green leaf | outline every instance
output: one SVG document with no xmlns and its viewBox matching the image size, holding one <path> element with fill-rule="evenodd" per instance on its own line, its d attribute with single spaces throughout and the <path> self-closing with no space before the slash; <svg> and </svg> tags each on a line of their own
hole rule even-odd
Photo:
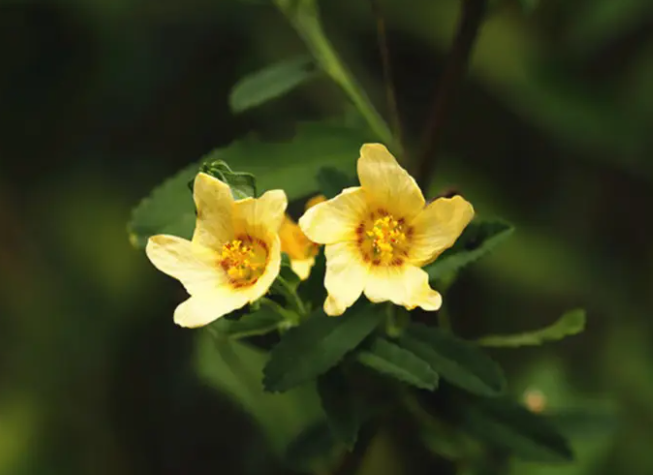
<svg viewBox="0 0 653 475">
<path fill-rule="evenodd" d="M 231 169 L 226 162 L 217 158 L 220 154 L 220 150 L 215 150 L 201 159 L 201 171 L 215 177 L 229 185 L 234 199 L 239 200 L 250 197 L 257 197 L 256 184 L 256 179 L 251 173 L 241 172 L 236 172 Z"/>
<path fill-rule="evenodd" d="M 137 247 L 145 247 L 148 237 L 155 234 L 170 234 L 186 238 L 191 237 L 195 221 L 194 205 L 192 196 L 186 185 L 199 173 L 199 164 L 191 164 L 153 190 L 149 197 L 145 198 L 133 209 L 128 229 L 131 243 Z"/>
<path fill-rule="evenodd" d="M 498 221 L 473 221 L 466 228 L 452 247 L 444 252 L 438 259 L 431 264 L 425 267 L 429 275 L 430 280 L 441 278 L 452 272 L 454 272 L 471 263 L 490 252 L 500 243 L 513 233 L 514 228 L 510 225 L 506 223 Z"/>
<path fill-rule="evenodd" d="M 284 322 L 283 318 L 269 309 L 264 307 L 254 312 L 243 314 L 238 320 L 225 317 L 219 319 L 210 325 L 210 328 L 225 337 L 237 339 L 266 334 L 275 330 Z"/>
<path fill-rule="evenodd" d="M 377 327 L 384 317 L 383 313 L 376 306 L 367 305 L 351 310 L 339 317 L 327 317 L 321 309 L 316 310 L 306 321 L 286 332 L 270 354 L 270 359 L 264 370 L 264 385 L 267 390 L 274 392 L 284 391 L 312 380 L 332 368 L 349 352 L 354 349 Z"/>
<path fill-rule="evenodd" d="M 415 386 L 422 389 L 434 390 L 438 385 L 438 374 L 432 370 L 428 363 L 411 352 L 383 338 L 376 338 L 369 349 L 359 351 L 357 355 L 357 360 L 364 365 L 386 375 Z"/>
<path fill-rule="evenodd" d="M 593 437 L 603 437 L 613 433 L 619 426 L 619 417 L 614 411 L 591 409 L 593 408 L 578 408 L 562 410 L 548 411 L 544 415 L 558 430 L 566 436 L 572 438 L 581 438 L 586 440 Z"/>
<path fill-rule="evenodd" d="M 369 140 L 369 136 L 360 131 L 347 128 L 332 122 L 299 124 L 294 139 L 284 142 L 263 142 L 252 136 L 235 142 L 225 148 L 213 151 L 199 162 L 188 166 L 153 192 L 136 207 L 129 225 L 130 241 L 139 247 L 144 247 L 150 235 L 166 233 L 190 239 L 195 225 L 195 210 L 192 196 L 187 186 L 197 173 L 206 158 L 225 161 L 240 169 L 256 175 L 258 190 L 283 189 L 290 200 L 304 196 L 316 190 L 319 186 L 315 176 L 318 170 L 326 164 L 342 170 L 353 170 L 361 144 Z"/>
<path fill-rule="evenodd" d="M 464 429 L 479 438 L 494 446 L 508 450 L 515 455 L 528 460 L 546 463 L 568 462 L 573 460 L 573 454 L 566 440 L 546 418 L 540 415 L 533 413 L 517 403 L 504 398 L 479 400 L 467 407 L 464 412 L 462 425 Z"/>
<path fill-rule="evenodd" d="M 232 90 L 229 100 L 232 112 L 241 112 L 286 94 L 298 86 L 317 76 L 317 69 L 311 57 L 302 56 L 273 64 L 246 76 L 237 83 Z"/>
<path fill-rule="evenodd" d="M 327 417 L 328 424 L 334 436 L 343 443 L 351 450 L 356 442 L 361 424 L 360 403 L 355 394 L 350 387 L 342 371 L 337 367 L 318 377 L 317 388 L 321 401 L 323 409 Z"/>
<path fill-rule="evenodd" d="M 577 309 L 566 312 L 557 321 L 548 327 L 534 331 L 511 335 L 494 335 L 482 337 L 478 340 L 478 344 L 488 347 L 510 347 L 533 346 L 540 345 L 548 341 L 557 341 L 569 336 L 575 335 L 580 333 L 585 329 L 586 315 L 584 309 Z"/>
<path fill-rule="evenodd" d="M 452 384 L 473 393 L 485 396 L 495 396 L 501 394 L 505 388 L 505 380 L 501 368 L 481 350 L 472 343 L 459 339 L 447 332 L 420 324 L 411 324 L 399 339 L 399 345 L 426 361 L 435 372 Z"/>
<path fill-rule="evenodd" d="M 284 457 L 285 463 L 296 470 L 311 472 L 328 464 L 330 460 L 334 458 L 338 446 L 336 438 L 334 437 L 330 428 L 326 422 L 321 421 L 308 427 L 297 435 L 289 445 Z"/>
<path fill-rule="evenodd" d="M 322 167 L 317 174 L 317 179 L 320 191 L 324 194 L 327 199 L 331 199 L 341 193 L 343 189 L 357 185 L 356 180 L 353 179 L 345 173 L 332 167 Z"/>
<path fill-rule="evenodd" d="M 319 399 L 314 385 L 307 385 L 282 394 L 270 394 L 264 390 L 261 380 L 262 370 L 268 359 L 268 353 L 243 342 L 220 337 L 216 338 L 204 331 L 200 331 L 196 348 L 196 368 L 201 378 L 221 393 L 227 396 L 236 404 L 244 409 L 252 418 L 265 435 L 276 453 L 281 455 L 298 433 L 313 424 L 322 417 Z"/>
</svg>

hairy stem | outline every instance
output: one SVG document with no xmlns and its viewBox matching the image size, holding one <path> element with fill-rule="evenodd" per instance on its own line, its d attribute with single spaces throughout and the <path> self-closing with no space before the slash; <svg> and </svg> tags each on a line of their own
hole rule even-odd
<svg viewBox="0 0 653 475">
<path fill-rule="evenodd" d="M 461 17 L 449 56 L 445 65 L 445 69 L 436 92 L 435 98 L 423 137 L 424 146 L 417 165 L 417 174 L 422 189 L 426 190 L 435 169 L 436 161 L 435 155 L 442 139 L 444 127 L 452 101 L 463 78 L 476 39 L 485 14 L 487 0 L 462 0 L 462 8 Z"/>
</svg>

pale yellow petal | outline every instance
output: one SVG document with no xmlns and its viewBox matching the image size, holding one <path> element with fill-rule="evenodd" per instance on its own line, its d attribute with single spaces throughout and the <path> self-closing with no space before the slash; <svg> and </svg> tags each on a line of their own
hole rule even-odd
<svg viewBox="0 0 653 475">
<path fill-rule="evenodd" d="M 326 315 L 331 316 L 336 316 L 336 317 L 341 315 L 346 311 L 347 307 L 341 302 L 332 296 L 328 295 L 323 305 L 323 309 Z"/>
<path fill-rule="evenodd" d="M 302 280 L 306 280 L 310 274 L 311 269 L 315 262 L 315 257 L 310 257 L 305 259 L 293 259 L 291 258 L 290 262 L 291 268 L 296 275 Z"/>
<path fill-rule="evenodd" d="M 474 216 L 474 210 L 471 204 L 459 195 L 451 198 L 440 198 L 429 204 L 410 224 L 412 232 L 409 257 L 412 263 L 420 267 L 432 261 L 447 248 L 451 247 Z"/>
<path fill-rule="evenodd" d="M 299 221 L 299 225 L 306 236 L 315 243 L 326 244 L 355 239 L 356 229 L 367 214 L 369 209 L 365 192 L 361 187 L 352 187 L 346 189 L 340 194 L 332 199 L 314 206 L 306 211 Z"/>
<path fill-rule="evenodd" d="M 332 316 L 340 315 L 359 298 L 366 284 L 369 266 L 361 258 L 357 245 L 353 242 L 340 242 L 342 243 L 328 244 L 325 248 L 326 264 L 325 287 L 329 295 L 324 306 L 325 313 Z"/>
<path fill-rule="evenodd" d="M 225 283 L 226 277 L 223 271 L 219 266 L 219 255 L 211 249 L 175 236 L 163 235 L 156 235 L 149 239 L 146 248 L 146 254 L 150 260 L 160 271 L 181 281 L 184 286 L 191 295 L 212 292 Z"/>
<path fill-rule="evenodd" d="M 246 294 L 239 292 L 221 292 L 211 295 L 194 296 L 183 302 L 177 307 L 174 313 L 174 321 L 177 325 L 188 328 L 195 328 L 204 326 L 225 315 L 233 311 L 241 308 L 248 303 Z"/>
<path fill-rule="evenodd" d="M 388 301 L 401 306 L 411 309 L 418 307 L 428 311 L 434 311 L 440 308 L 442 301 L 441 295 L 436 291 L 430 288 L 428 281 L 428 274 L 421 269 L 408 265 L 403 266 L 375 267 L 371 268 L 364 291 L 367 298 L 371 301 L 377 303 Z"/>
<path fill-rule="evenodd" d="M 260 198 L 248 198 L 241 200 L 235 202 L 235 217 L 237 225 L 237 232 L 244 230 L 259 236 L 267 234 L 270 231 L 277 232 L 279 229 L 284 218 L 287 205 L 287 200 L 285 192 L 281 190 L 271 190 L 264 193 Z"/>
<path fill-rule="evenodd" d="M 204 173 L 200 173 L 195 177 L 193 192 L 197 213 L 196 226 L 192 241 L 217 250 L 225 243 L 233 238 L 233 199 L 229 186 L 216 178 Z"/>
<path fill-rule="evenodd" d="M 257 300 L 266 294 L 272 284 L 279 274 L 281 263 L 281 258 L 280 241 L 278 235 L 273 233 L 269 233 L 264 239 L 269 249 L 268 261 L 262 274 L 253 285 L 239 289 L 245 294 L 248 301 L 253 302 Z"/>
<path fill-rule="evenodd" d="M 382 144 L 364 144 L 361 149 L 357 167 L 359 180 L 362 186 L 374 201 L 376 205 L 386 210 L 397 217 L 402 217 L 408 220 L 417 214 L 425 205 L 425 201 L 421 191 L 415 180 L 398 163 L 393 155 Z"/>
</svg>

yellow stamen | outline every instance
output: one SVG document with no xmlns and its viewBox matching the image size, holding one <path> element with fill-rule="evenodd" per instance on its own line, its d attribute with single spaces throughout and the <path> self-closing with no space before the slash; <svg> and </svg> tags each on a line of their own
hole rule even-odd
<svg viewBox="0 0 653 475">
<path fill-rule="evenodd" d="M 402 224 L 391 216 L 387 215 L 383 217 L 375 220 L 371 230 L 367 231 L 367 236 L 372 239 L 374 252 L 382 257 L 392 257 L 394 251 L 397 246 L 403 244 L 406 239 Z"/>
<path fill-rule="evenodd" d="M 226 270 L 230 278 L 236 280 L 249 279 L 254 271 L 261 267 L 260 263 L 253 262 L 252 258 L 256 256 L 251 246 L 244 245 L 241 240 L 236 239 L 224 245 L 222 249 L 221 256 L 222 263 Z"/>
</svg>

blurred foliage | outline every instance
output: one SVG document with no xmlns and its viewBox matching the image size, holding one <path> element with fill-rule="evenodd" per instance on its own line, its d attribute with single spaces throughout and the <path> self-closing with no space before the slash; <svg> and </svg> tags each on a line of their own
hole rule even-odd
<svg viewBox="0 0 653 475">
<path fill-rule="evenodd" d="M 244 137 L 253 132 L 267 141 L 286 140 L 305 122 L 337 117 L 349 110 L 339 89 L 320 77 L 293 90 L 283 98 L 234 117 L 229 110 L 229 92 L 242 77 L 306 50 L 280 13 L 265 2 L 191 0 L 186 2 L 1 0 L 0 5 L 3 69 L 0 79 L 0 215 L 3 232 L 0 241 L 0 470 L 1 474 L 206 473 L 284 473 L 260 436 L 274 426 L 277 437 L 294 437 L 296 412 L 311 406 L 280 395 L 268 426 L 248 416 L 260 388 L 248 388 L 224 367 L 200 380 L 195 372 L 195 333 L 174 327 L 170 312 L 184 295 L 175 282 L 158 274 L 127 239 L 124 227 L 132 206 L 146 191 L 215 148 L 239 151 L 229 165 L 271 179 L 265 186 L 288 186 L 296 198 L 316 187 L 313 171 L 329 164 L 351 173 L 355 157 L 345 152 L 324 163 L 310 163 L 311 153 L 288 155 L 282 145 L 266 157 L 252 151 L 257 145 Z M 545 413 L 572 410 L 606 414 L 606 426 L 583 428 L 581 416 L 566 423 L 578 461 L 570 466 L 545 468 L 516 460 L 509 469 L 515 474 L 653 474 L 652 299 L 653 258 L 645 217 L 652 206 L 653 10 L 649 0 L 542 0 L 526 15 L 517 1 L 496 1 L 477 44 L 469 76 L 455 105 L 430 196 L 452 187 L 460 190 L 483 216 L 502 215 L 517 226 L 511 241 L 468 270 L 445 295 L 455 331 L 470 338 L 499 331 L 505 335 L 544 326 L 572 305 L 588 308 L 588 326 L 584 335 L 548 346 L 522 350 L 518 359 L 511 349 L 494 349 L 492 354 L 507 370 L 510 391 L 517 396 L 534 387 L 546 397 Z M 379 1 L 386 23 L 403 127 L 409 139 L 419 136 L 456 22 L 458 0 Z M 387 115 L 373 16 L 367 2 L 323 1 L 325 31 L 381 112 Z M 432 454 L 404 445 L 396 433 L 376 435 L 358 473 L 381 474 L 452 472 L 454 465 L 433 462 Z M 321 146 L 338 145 L 329 135 Z"/>
</svg>

